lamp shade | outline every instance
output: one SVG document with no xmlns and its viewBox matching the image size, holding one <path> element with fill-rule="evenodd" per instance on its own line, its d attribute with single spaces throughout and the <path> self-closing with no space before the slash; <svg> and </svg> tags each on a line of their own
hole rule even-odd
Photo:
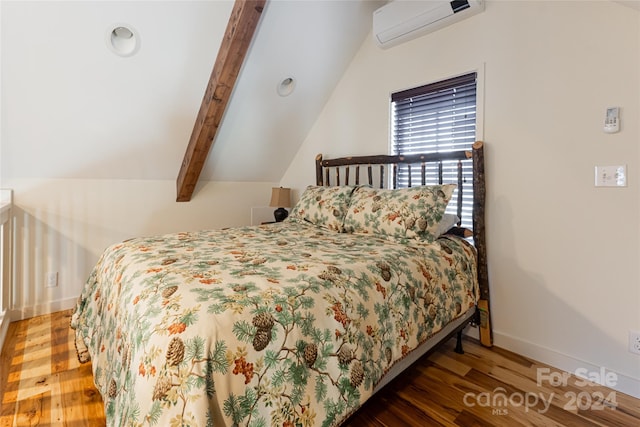
<svg viewBox="0 0 640 427">
<path fill-rule="evenodd" d="M 290 188 L 277 187 L 279 188 L 272 188 L 272 194 L 270 204 L 269 206 L 274 207 L 291 207 L 290 199 L 290 195 L 291 191 Z"/>
</svg>

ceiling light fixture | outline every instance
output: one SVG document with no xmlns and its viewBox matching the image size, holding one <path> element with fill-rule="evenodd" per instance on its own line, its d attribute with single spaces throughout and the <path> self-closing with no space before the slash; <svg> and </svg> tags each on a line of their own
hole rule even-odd
<svg viewBox="0 0 640 427">
<path fill-rule="evenodd" d="M 136 30 L 128 24 L 116 24 L 109 27 L 106 37 L 107 46 L 117 55 L 125 57 L 134 55 L 139 50 L 140 44 L 140 39 Z"/>
<path fill-rule="evenodd" d="M 280 82 L 277 87 L 277 92 L 280 96 L 285 97 L 289 95 L 294 91 L 296 84 L 296 80 L 292 77 L 287 77 Z"/>
</svg>

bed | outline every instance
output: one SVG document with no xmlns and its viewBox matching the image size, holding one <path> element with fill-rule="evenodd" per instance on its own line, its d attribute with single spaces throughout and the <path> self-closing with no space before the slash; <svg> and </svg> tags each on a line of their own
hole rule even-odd
<svg viewBox="0 0 640 427">
<path fill-rule="evenodd" d="M 487 312 L 478 311 L 479 301 L 489 302 L 483 230 L 484 194 L 483 143 L 475 143 L 473 151 L 409 156 L 386 156 L 316 159 L 316 185 L 307 187 L 285 221 L 273 224 L 135 238 L 109 246 L 102 254 L 84 286 L 71 320 L 80 361 L 91 361 L 96 386 L 103 398 L 107 425 L 208 426 L 337 426 L 347 420 L 366 400 L 418 357 L 453 335 L 474 321 L 487 326 Z M 460 221 L 466 180 L 473 179 L 473 235 L 465 234 Z M 420 176 L 420 184 L 396 191 L 397 180 Z M 453 183 L 446 182 L 448 165 L 453 162 Z M 444 224 L 444 217 L 455 217 L 455 224 Z M 368 177 L 359 183 L 361 165 Z M 374 178 L 386 188 L 374 188 Z M 437 183 L 427 184 L 433 172 Z"/>
</svg>

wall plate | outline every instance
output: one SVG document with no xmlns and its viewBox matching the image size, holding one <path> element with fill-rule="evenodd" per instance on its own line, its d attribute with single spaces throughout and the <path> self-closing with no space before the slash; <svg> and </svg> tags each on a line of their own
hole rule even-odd
<svg viewBox="0 0 640 427">
<path fill-rule="evenodd" d="M 595 166 L 595 187 L 627 187 L 626 170 L 626 165 L 617 165 L 615 166 Z"/>
</svg>

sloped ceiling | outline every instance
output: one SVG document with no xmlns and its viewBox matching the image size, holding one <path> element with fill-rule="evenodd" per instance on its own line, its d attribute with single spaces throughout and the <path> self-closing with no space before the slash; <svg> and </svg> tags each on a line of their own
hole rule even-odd
<svg viewBox="0 0 640 427">
<path fill-rule="evenodd" d="M 176 179 L 233 2 L 209 1 L 1 1 L 2 109 L 2 178 Z M 280 179 L 341 76 L 370 30 L 372 13 L 382 2 L 345 0 L 341 1 L 272 0 L 268 2 L 200 180 L 276 182 Z M 115 23 L 128 23 L 140 33 L 141 46 L 137 55 L 127 58 L 117 57 L 106 46 L 106 30 Z M 296 90 L 287 98 L 276 94 L 277 85 L 288 76 L 296 79 Z"/>
<path fill-rule="evenodd" d="M 276 181 L 280 179 L 341 76 L 371 28 L 371 16 L 376 4 L 366 1 L 270 1 L 264 11 L 262 19 L 224 119 L 200 179 L 223 180 Z M 278 95 L 276 89 L 282 80 L 289 77 L 295 78 L 295 91 L 285 98 Z"/>
</svg>

